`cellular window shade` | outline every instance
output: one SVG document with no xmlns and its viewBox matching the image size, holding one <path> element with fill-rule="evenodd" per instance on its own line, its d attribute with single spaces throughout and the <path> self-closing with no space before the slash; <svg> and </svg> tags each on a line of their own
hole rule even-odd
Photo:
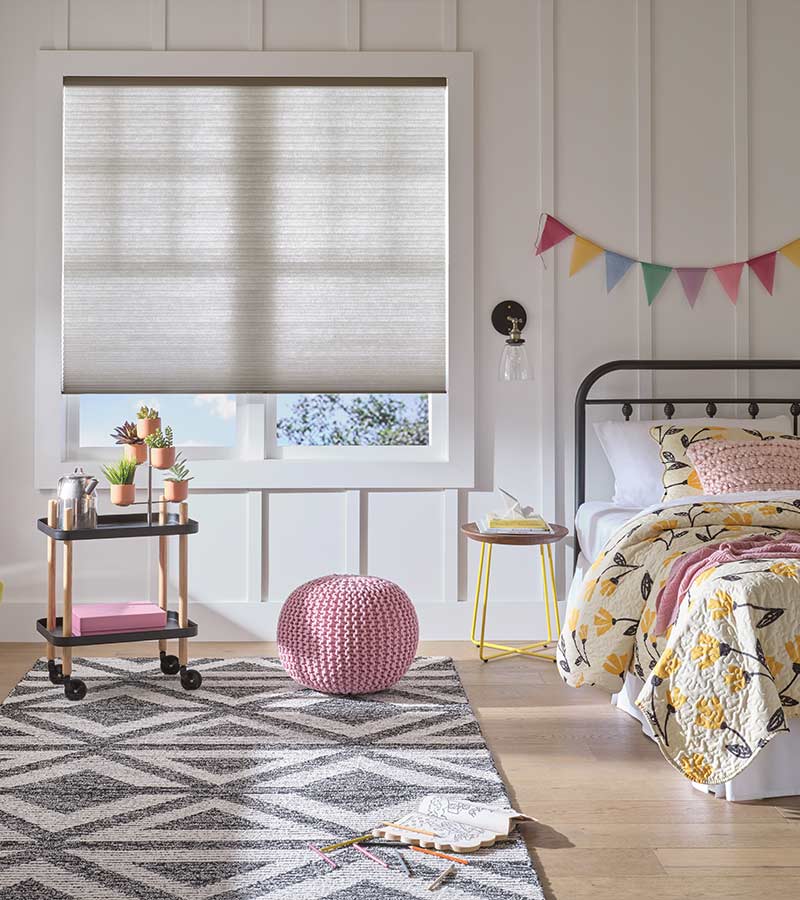
<svg viewBox="0 0 800 900">
<path fill-rule="evenodd" d="M 443 83 L 293 83 L 274 80 L 242 83 L 93 82 L 79 79 L 64 84 L 63 307 L 63 388 L 64 393 L 143 392 L 440 392 L 446 389 L 446 88 Z"/>
</svg>

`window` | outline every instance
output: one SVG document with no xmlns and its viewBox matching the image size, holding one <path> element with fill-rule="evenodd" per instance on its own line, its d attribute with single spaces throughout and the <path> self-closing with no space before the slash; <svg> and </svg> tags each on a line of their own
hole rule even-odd
<svg viewBox="0 0 800 900">
<path fill-rule="evenodd" d="M 64 52 L 39 55 L 37 158 L 37 483 L 46 489 L 67 466 L 109 453 L 113 427 L 132 417 L 140 400 L 159 407 L 206 488 L 467 487 L 473 483 L 472 61 L 470 53 L 284 54 L 111 52 L 101 55 Z"/>
<path fill-rule="evenodd" d="M 345 447 L 429 447 L 431 443 L 431 397 L 424 394 L 291 394 L 248 397 L 252 405 L 263 406 L 266 419 L 274 423 L 274 431 L 265 434 L 265 458 L 282 456 L 294 447 L 338 448 Z M 239 441 L 241 429 L 235 396 L 222 394 L 153 395 L 123 394 L 87 395 L 68 398 L 72 411 L 68 418 L 68 446 L 76 453 L 104 459 L 116 444 L 112 431 L 125 421 L 136 421 L 136 410 L 143 405 L 157 409 L 164 423 L 172 427 L 179 445 L 193 458 L 233 457 L 244 455 Z"/>
</svg>

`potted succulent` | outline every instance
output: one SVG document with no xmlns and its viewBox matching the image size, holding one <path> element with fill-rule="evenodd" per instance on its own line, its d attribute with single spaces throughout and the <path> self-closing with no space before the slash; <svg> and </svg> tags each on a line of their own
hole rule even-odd
<svg viewBox="0 0 800 900">
<path fill-rule="evenodd" d="M 117 426 L 111 435 L 115 440 L 116 444 L 123 445 L 125 459 L 134 461 L 137 465 L 145 462 L 147 458 L 147 447 L 141 437 L 138 436 L 136 423 L 125 421 L 122 426 Z"/>
<path fill-rule="evenodd" d="M 171 427 L 167 426 L 163 432 L 159 429 L 145 438 L 145 442 L 150 449 L 150 461 L 153 467 L 163 470 L 169 469 L 175 463 L 176 451 L 173 445 L 173 433 Z"/>
<path fill-rule="evenodd" d="M 136 426 L 137 434 L 140 438 L 144 439 L 153 434 L 161 428 L 161 421 L 158 410 L 143 405 L 137 412 L 137 422 Z"/>
<path fill-rule="evenodd" d="M 170 474 L 164 478 L 164 495 L 167 501 L 183 501 L 187 499 L 188 495 L 188 482 L 193 479 L 182 455 L 178 452 L 174 465 L 169 469 Z"/>
<path fill-rule="evenodd" d="M 123 457 L 118 463 L 102 467 L 102 471 L 110 485 L 110 497 L 112 504 L 120 506 L 127 506 L 135 502 L 135 486 L 134 482 L 137 466 L 135 461 Z"/>
</svg>

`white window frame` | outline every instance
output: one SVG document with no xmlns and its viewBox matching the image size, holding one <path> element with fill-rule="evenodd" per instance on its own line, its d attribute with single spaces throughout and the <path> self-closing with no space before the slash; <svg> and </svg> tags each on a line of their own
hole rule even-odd
<svg viewBox="0 0 800 900">
<path fill-rule="evenodd" d="M 250 394 L 237 398 L 237 448 L 188 448 L 185 455 L 190 459 L 198 488 L 219 489 L 473 488 L 474 484 L 474 392 L 473 59 L 468 52 L 324 52 L 156 51 L 49 51 L 37 53 L 36 180 L 36 265 L 35 478 L 38 489 L 53 489 L 58 476 L 77 464 L 96 468 L 97 452 L 78 452 L 74 437 L 74 401 L 60 394 L 61 366 L 63 110 L 63 78 L 70 76 L 117 77 L 443 77 L 447 80 L 448 186 L 448 251 L 447 270 L 448 320 L 447 395 L 433 395 L 430 406 L 433 441 L 426 447 L 275 447 L 275 404 Z"/>
</svg>

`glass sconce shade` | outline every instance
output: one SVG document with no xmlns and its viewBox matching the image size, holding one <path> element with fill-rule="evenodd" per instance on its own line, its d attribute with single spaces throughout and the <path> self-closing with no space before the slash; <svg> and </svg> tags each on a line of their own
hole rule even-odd
<svg viewBox="0 0 800 900">
<path fill-rule="evenodd" d="M 532 372 L 523 340 L 515 343 L 507 342 L 501 356 L 499 368 L 499 380 L 504 381 L 523 381 L 532 379 Z"/>
</svg>

